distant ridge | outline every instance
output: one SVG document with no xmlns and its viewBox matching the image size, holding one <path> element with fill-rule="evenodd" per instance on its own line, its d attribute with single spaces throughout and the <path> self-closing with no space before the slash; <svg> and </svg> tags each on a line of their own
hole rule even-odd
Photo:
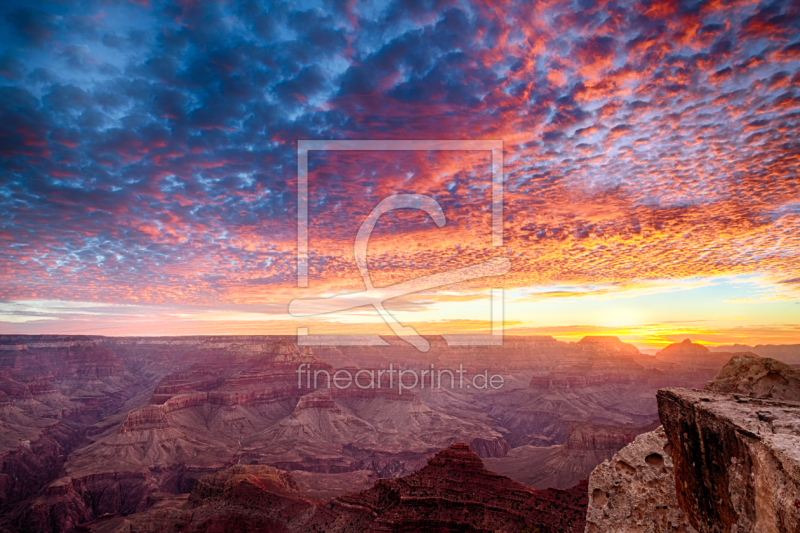
<svg viewBox="0 0 800 533">
<path fill-rule="evenodd" d="M 753 346 L 742 344 L 735 344 L 731 345 L 726 345 L 709 348 L 713 352 L 751 352 L 762 357 L 769 357 L 793 365 L 800 364 L 800 344 L 779 344 L 759 345 Z"/>
</svg>

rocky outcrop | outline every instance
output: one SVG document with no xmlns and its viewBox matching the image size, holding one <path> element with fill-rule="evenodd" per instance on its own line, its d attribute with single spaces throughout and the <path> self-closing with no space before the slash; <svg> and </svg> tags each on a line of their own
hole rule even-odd
<svg viewBox="0 0 800 533">
<path fill-rule="evenodd" d="M 469 448 L 480 457 L 485 458 L 490 458 L 503 457 L 512 449 L 503 438 L 490 439 L 482 438 L 475 438 L 469 442 Z"/>
<path fill-rule="evenodd" d="M 778 361 L 746 354 L 735 354 L 704 390 L 666 388 L 656 394 L 663 428 L 641 436 L 595 470 L 589 480 L 589 507 L 586 533 L 639 531 L 643 532 L 680 531 L 707 533 L 800 533 L 800 400 L 800 371 Z M 669 352 L 701 354 L 705 350 L 686 341 Z"/>
<path fill-rule="evenodd" d="M 703 533 L 751 532 L 800 533 L 800 400 L 800 372 L 777 360 L 737 354 L 702 391 L 681 389 L 665 389 L 658 392 L 659 413 L 674 453 L 675 475 L 679 503 L 695 527 Z"/>
<path fill-rule="evenodd" d="M 763 532 L 800 533 L 800 403 L 746 397 L 738 395 L 683 389 L 665 389 L 658 392 L 659 413 L 673 451 L 675 479 L 679 502 L 694 527 L 702 533 L 759 533 Z"/>
<path fill-rule="evenodd" d="M 74 531 L 78 525 L 104 515 L 126 515 L 145 511 L 153 505 L 155 495 L 162 493 L 179 493 L 189 491 L 200 478 L 213 473 L 208 470 L 189 469 L 177 465 L 171 468 L 161 468 L 150 471 L 126 472 L 109 472 L 74 478 L 67 476 L 58 479 L 50 484 L 41 495 L 27 504 L 12 521 L 13 531 L 38 532 L 59 532 Z"/>
<path fill-rule="evenodd" d="M 631 442 L 644 431 L 656 428 L 656 423 L 643 427 L 624 427 L 587 423 L 580 423 L 570 426 L 565 446 L 567 450 L 600 452 L 610 450 L 616 452 Z"/>
<path fill-rule="evenodd" d="M 666 363 L 673 363 L 679 365 L 679 374 L 687 371 L 695 373 L 700 380 L 698 386 L 710 379 L 723 367 L 735 353 L 711 351 L 708 347 L 693 342 L 688 338 L 679 343 L 674 343 L 666 347 L 655 354 L 655 360 Z"/>
<path fill-rule="evenodd" d="M 118 433 L 123 434 L 138 431 L 143 431 L 155 429 L 165 429 L 170 427 L 166 417 L 165 411 L 162 406 L 154 405 L 130 411 L 126 416 L 125 419 L 118 429 Z"/>
<path fill-rule="evenodd" d="M 670 446 L 663 428 L 659 428 L 654 431 L 642 434 L 621 450 L 609 461 L 605 461 L 592 472 L 588 486 L 589 499 L 587 517 L 586 533 L 628 533 L 634 531 L 645 533 L 671 532 L 676 533 L 696 533 L 678 504 L 673 473 L 673 464 Z"/>
<path fill-rule="evenodd" d="M 783 400 L 800 401 L 800 370 L 774 359 L 754 357 L 750 355 L 745 354 L 732 357 L 715 378 L 707 383 L 705 389 L 715 392 L 747 395 L 753 397 Z"/>
<path fill-rule="evenodd" d="M 35 440 L 21 441 L 16 449 L 0 456 L 0 509 L 11 509 L 13 505 L 35 494 L 46 485 L 57 475 L 67 456 L 81 441 L 81 434 L 73 428 L 65 425 L 60 421 L 45 428 Z M 8 430 L 7 426 L 0 422 L 0 431 Z"/>
</svg>

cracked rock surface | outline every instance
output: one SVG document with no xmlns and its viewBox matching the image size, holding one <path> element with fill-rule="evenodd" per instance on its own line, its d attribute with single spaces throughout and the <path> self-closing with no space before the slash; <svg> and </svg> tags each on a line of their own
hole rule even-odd
<svg viewBox="0 0 800 533">
<path fill-rule="evenodd" d="M 686 389 L 662 389 L 657 396 L 661 419 L 672 449 L 679 503 L 700 533 L 800 533 L 800 403 Z"/>
<path fill-rule="evenodd" d="M 648 533 L 671 532 L 728 533 L 800 533 L 800 371 L 776 360 L 741 354 L 733 356 L 704 390 L 669 388 L 660 390 L 657 395 L 659 414 L 663 427 L 638 437 L 613 457 L 596 468 L 589 479 L 589 504 L 586 533 Z"/>
<path fill-rule="evenodd" d="M 755 357 L 745 354 L 732 357 L 715 378 L 706 384 L 705 389 L 709 391 L 745 395 L 760 398 L 794 401 L 800 401 L 800 370 L 774 359 Z"/>
<path fill-rule="evenodd" d="M 774 359 L 739 355 L 733 357 L 703 391 L 688 389 L 662 389 L 657 394 L 660 417 L 673 452 L 674 468 L 679 504 L 695 527 L 703 533 L 800 533 L 800 371 Z"/>
</svg>

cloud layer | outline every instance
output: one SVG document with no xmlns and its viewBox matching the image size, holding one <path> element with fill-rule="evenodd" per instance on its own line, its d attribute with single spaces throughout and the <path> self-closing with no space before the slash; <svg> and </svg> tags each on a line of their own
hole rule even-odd
<svg viewBox="0 0 800 533">
<path fill-rule="evenodd" d="M 462 2 L 433 0 L 420 2 L 272 3 L 183 2 L 81 3 L 79 7 L 24 4 L 2 7 L 4 43 L 0 59 L 0 298 L 7 301 L 49 300 L 158 305 L 287 304 L 296 279 L 297 139 L 503 139 L 505 167 L 505 246 L 491 248 L 490 158 L 481 152 L 371 152 L 312 153 L 309 159 L 310 287 L 318 293 L 363 289 L 351 247 L 361 221 L 387 194 L 431 194 L 442 206 L 449 221 L 440 229 L 423 213 L 408 211 L 384 215 L 370 243 L 369 266 L 377 286 L 504 256 L 512 259 L 512 272 L 490 286 L 588 285 L 620 288 L 652 280 L 758 274 L 786 298 L 796 298 L 800 287 L 800 127 L 800 8 L 796 2 Z"/>
</svg>

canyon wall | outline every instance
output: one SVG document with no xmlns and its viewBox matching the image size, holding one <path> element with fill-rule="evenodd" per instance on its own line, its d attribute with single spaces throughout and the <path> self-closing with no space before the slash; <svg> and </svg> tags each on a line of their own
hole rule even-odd
<svg viewBox="0 0 800 533">
<path fill-rule="evenodd" d="M 800 533 L 800 375 L 800 371 L 779 361 L 745 354 L 734 355 L 704 390 L 672 388 L 659 390 L 657 398 L 662 429 L 641 436 L 593 472 L 589 481 L 589 505 L 586 533 L 637 531 L 649 532 L 676 531 L 707 533 Z"/>
<path fill-rule="evenodd" d="M 734 531 L 738 533 L 800 533 L 800 403 L 775 400 L 759 399 L 722 393 L 681 389 L 664 389 L 658 393 L 659 408 L 666 433 L 674 451 L 675 477 L 679 503 L 700 533 L 720 533 Z"/>
<path fill-rule="evenodd" d="M 568 490 L 534 490 L 485 469 L 481 459 L 464 443 L 457 443 L 436 453 L 421 470 L 401 478 L 379 480 L 369 489 L 339 496 L 325 503 L 303 494 L 292 475 L 272 467 L 260 465 L 234 466 L 201 479 L 188 495 L 162 495 L 149 510 L 124 517 L 110 516 L 100 517 L 81 526 L 81 530 L 102 533 L 185 531 L 190 532 L 223 531 L 246 531 L 360 533 L 435 531 L 439 532 L 516 533 L 523 531 L 546 533 L 578 533 L 583 531 L 586 500 L 586 481 Z"/>
<path fill-rule="evenodd" d="M 613 455 L 633 440 L 637 435 L 652 430 L 660 424 L 656 423 L 639 427 L 626 427 L 596 424 L 583 422 L 570 425 L 565 444 L 542 447 L 522 446 L 512 449 L 504 456 L 483 459 L 488 469 L 508 477 L 534 489 L 555 488 L 568 488 L 589 477 L 593 469 L 605 460 L 611 459 Z"/>
</svg>

